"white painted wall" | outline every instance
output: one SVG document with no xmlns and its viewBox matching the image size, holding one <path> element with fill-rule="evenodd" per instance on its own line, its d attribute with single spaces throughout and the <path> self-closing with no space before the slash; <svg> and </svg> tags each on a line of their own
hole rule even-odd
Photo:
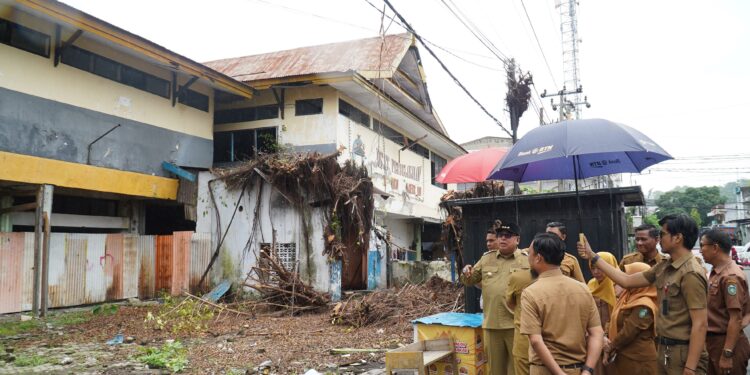
<svg viewBox="0 0 750 375">
<path fill-rule="evenodd" d="M 297 251 L 297 259 L 301 276 L 320 291 L 329 291 L 329 266 L 326 258 L 323 254 L 324 245 L 323 238 L 324 218 L 320 209 L 312 209 L 308 225 L 311 248 L 308 249 L 303 233 L 302 220 L 296 209 L 289 204 L 284 198 L 267 183 L 255 178 L 243 195 L 240 190 L 228 190 L 222 181 L 210 182 L 216 202 L 213 204 L 208 190 L 209 181 L 215 178 L 210 172 L 199 172 L 199 178 L 197 231 L 212 233 L 216 245 L 226 231 L 226 237 L 221 247 L 219 260 L 216 265 L 220 268 L 219 274 L 223 277 L 243 281 L 256 262 L 261 243 L 272 243 L 275 230 L 277 243 L 295 243 Z M 221 236 L 217 231 L 216 209 L 219 214 L 221 226 Z M 256 206 L 258 210 L 258 222 L 256 231 L 253 235 Z M 229 222 L 237 206 L 234 221 Z M 256 204 L 260 196 L 260 205 Z"/>
</svg>

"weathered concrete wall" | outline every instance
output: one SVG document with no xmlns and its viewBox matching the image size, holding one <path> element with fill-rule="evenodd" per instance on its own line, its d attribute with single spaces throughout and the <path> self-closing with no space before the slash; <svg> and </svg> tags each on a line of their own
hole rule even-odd
<svg viewBox="0 0 750 375">
<path fill-rule="evenodd" d="M 219 234 L 227 235 L 220 249 L 221 254 L 219 263 L 221 277 L 242 281 L 256 263 L 261 243 L 272 243 L 275 230 L 277 244 L 294 243 L 296 250 L 296 257 L 302 278 L 320 291 L 328 291 L 330 286 L 329 264 L 323 253 L 324 244 L 323 235 L 324 218 L 321 209 L 312 209 L 306 219 L 309 235 L 309 248 L 303 233 L 303 221 L 295 208 L 269 184 L 256 181 L 247 187 L 244 195 L 238 190 L 228 190 L 222 181 L 217 181 L 210 184 L 216 200 L 215 206 L 211 200 L 208 188 L 209 182 L 215 177 L 209 172 L 200 172 L 199 177 L 199 185 L 196 230 L 212 233 L 216 245 L 220 239 Z M 217 232 L 216 209 L 220 215 L 221 230 Z M 230 220 L 236 206 L 237 211 L 230 227 Z M 258 225 L 254 233 L 253 225 Z M 256 206 L 258 211 L 256 224 Z"/>
<path fill-rule="evenodd" d="M 422 283 L 428 280 L 434 275 L 436 275 L 444 280 L 451 281 L 450 262 L 441 261 L 419 262 L 397 261 L 391 262 L 392 272 L 392 286 L 402 286 L 407 283 L 414 284 Z"/>
<path fill-rule="evenodd" d="M 219 132 L 270 127 L 277 127 L 278 144 L 292 148 L 296 151 L 316 151 L 322 153 L 330 153 L 335 151 L 337 147 L 336 130 L 338 116 L 337 91 L 330 87 L 309 86 L 300 88 L 286 89 L 284 93 L 284 113 L 283 118 L 270 119 L 253 121 L 215 125 L 215 131 Z M 239 102 L 219 107 L 219 109 L 240 108 L 276 104 L 276 99 L 270 90 L 262 90 L 250 101 Z M 295 116 L 295 101 L 305 99 L 316 99 L 323 98 L 323 113 L 313 115 Z"/>
<path fill-rule="evenodd" d="M 169 161 L 181 166 L 208 168 L 212 165 L 213 140 L 190 135 L 143 123 L 7 89 L 0 87 L 0 150 L 4 151 L 85 164 L 87 160 L 88 144 L 118 124 L 122 125 L 92 146 L 90 159 L 92 165 L 161 176 L 169 175 L 161 166 L 162 161 Z"/>
</svg>

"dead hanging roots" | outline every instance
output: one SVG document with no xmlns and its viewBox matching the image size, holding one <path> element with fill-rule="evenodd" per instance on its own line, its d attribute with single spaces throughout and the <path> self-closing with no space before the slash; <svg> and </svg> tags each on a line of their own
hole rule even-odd
<svg viewBox="0 0 750 375">
<path fill-rule="evenodd" d="M 304 215 L 312 207 L 325 207 L 324 254 L 332 258 L 341 259 L 344 253 L 349 251 L 366 252 L 374 211 L 373 186 L 365 168 L 347 160 L 342 167 L 337 161 L 340 151 L 331 154 L 323 155 L 316 153 L 303 154 L 289 153 L 262 154 L 253 159 L 231 168 L 217 169 L 212 172 L 225 181 L 229 189 L 240 189 L 258 175 L 272 185 Z M 309 238 L 305 239 L 310 244 Z"/>
</svg>

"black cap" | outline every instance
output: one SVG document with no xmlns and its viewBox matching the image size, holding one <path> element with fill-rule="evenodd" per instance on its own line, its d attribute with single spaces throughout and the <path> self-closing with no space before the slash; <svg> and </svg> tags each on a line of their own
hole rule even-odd
<svg viewBox="0 0 750 375">
<path fill-rule="evenodd" d="M 499 220 L 496 220 L 495 229 L 496 232 L 498 233 L 506 231 L 516 235 L 520 235 L 520 229 L 518 225 L 512 222 L 503 222 Z"/>
</svg>

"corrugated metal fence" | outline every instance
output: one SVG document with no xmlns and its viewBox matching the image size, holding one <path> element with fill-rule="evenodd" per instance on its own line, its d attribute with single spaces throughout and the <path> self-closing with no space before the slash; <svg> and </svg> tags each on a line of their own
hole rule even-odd
<svg viewBox="0 0 750 375">
<path fill-rule="evenodd" d="M 85 234 L 51 233 L 50 243 L 49 307 L 71 306 L 117 300 L 134 297 L 153 298 L 159 291 L 164 290 L 178 296 L 182 291 L 195 288 L 211 257 L 211 235 L 206 233 L 176 232 L 172 235 L 144 236 L 125 234 Z M 0 233 L 0 314 L 30 310 L 32 305 L 34 241 L 34 233 Z"/>
</svg>

